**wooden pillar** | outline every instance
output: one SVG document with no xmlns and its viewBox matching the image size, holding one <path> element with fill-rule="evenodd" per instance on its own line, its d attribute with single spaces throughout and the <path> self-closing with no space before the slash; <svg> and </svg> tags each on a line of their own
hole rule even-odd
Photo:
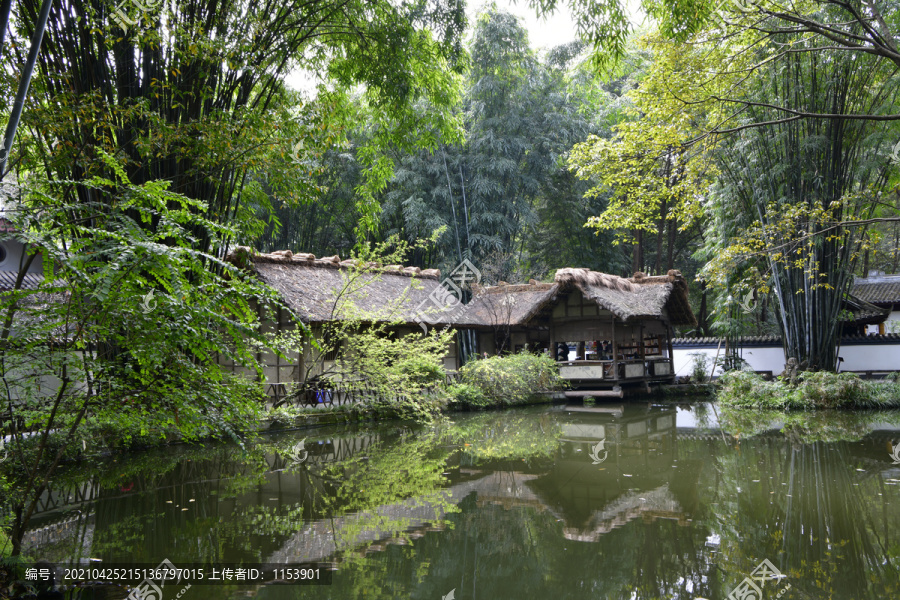
<svg viewBox="0 0 900 600">
<path fill-rule="evenodd" d="M 618 344 L 616 336 L 616 330 L 615 323 L 616 319 L 614 313 L 611 317 L 612 324 L 611 328 L 612 332 L 612 356 L 613 364 L 612 362 L 613 377 L 614 381 L 618 379 Z"/>
<path fill-rule="evenodd" d="M 550 355 L 555 361 L 556 357 L 556 349 L 555 328 L 551 315 L 551 321 L 549 327 L 549 343 Z"/>
<path fill-rule="evenodd" d="M 675 371 L 674 368 L 674 357 L 672 340 L 672 336 L 673 328 L 670 323 L 667 323 L 667 347 L 669 356 L 670 370 L 674 378 Z"/>
<path fill-rule="evenodd" d="M 272 352 L 275 356 L 276 362 L 276 374 L 275 383 L 281 384 L 281 367 L 280 356 L 276 353 Z M 275 329 L 277 334 L 282 333 L 282 307 L 279 306 L 277 310 L 277 315 L 276 317 L 277 321 Z"/>
</svg>

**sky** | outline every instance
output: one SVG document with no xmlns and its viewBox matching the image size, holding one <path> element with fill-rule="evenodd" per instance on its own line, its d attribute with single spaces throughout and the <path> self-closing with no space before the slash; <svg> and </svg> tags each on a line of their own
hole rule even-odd
<svg viewBox="0 0 900 600">
<path fill-rule="evenodd" d="M 575 25 L 567 6 L 560 6 L 554 15 L 546 19 L 539 19 L 534 9 L 529 6 L 526 0 L 521 0 L 516 4 L 508 0 L 497 0 L 496 3 L 498 7 L 520 18 L 528 30 L 529 40 L 532 47 L 536 49 L 546 49 L 577 40 Z M 475 20 L 475 16 L 486 3 L 470 0 L 467 10 L 471 33 Z"/>
<path fill-rule="evenodd" d="M 536 49 L 542 48 L 546 49 L 577 40 L 575 25 L 568 7 L 561 0 L 560 5 L 552 16 L 547 19 L 539 19 L 534 9 L 530 7 L 527 0 L 518 0 L 517 4 L 510 0 L 495 0 L 496 6 L 522 19 L 529 33 L 529 39 L 532 47 Z M 635 27 L 642 23 L 643 17 L 640 11 L 640 0 L 625 0 L 626 8 L 631 22 Z M 469 17 L 471 31 L 475 16 L 483 6 L 490 3 L 483 0 L 468 0 L 467 13 Z"/>
</svg>

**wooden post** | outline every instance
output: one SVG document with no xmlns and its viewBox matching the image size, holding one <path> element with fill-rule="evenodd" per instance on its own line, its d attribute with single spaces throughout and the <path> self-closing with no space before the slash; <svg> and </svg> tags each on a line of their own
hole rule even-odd
<svg viewBox="0 0 900 600">
<path fill-rule="evenodd" d="M 674 362 L 674 356 L 672 338 L 672 333 L 673 329 L 671 325 L 667 323 L 667 343 L 668 355 L 670 366 L 670 371 L 673 377 L 673 382 L 675 377 Z"/>
<path fill-rule="evenodd" d="M 616 336 L 615 319 L 615 314 L 611 315 L 612 325 L 612 363 L 613 379 L 616 380 L 618 379 L 618 344 Z"/>
</svg>

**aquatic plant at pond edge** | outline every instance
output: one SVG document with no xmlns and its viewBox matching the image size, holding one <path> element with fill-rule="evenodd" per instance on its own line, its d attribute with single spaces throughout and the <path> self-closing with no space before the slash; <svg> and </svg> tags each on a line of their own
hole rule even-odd
<svg viewBox="0 0 900 600">
<path fill-rule="evenodd" d="M 855 373 L 803 372 L 799 374 L 797 385 L 792 385 L 780 378 L 774 381 L 766 381 L 760 375 L 746 371 L 731 371 L 723 374 L 719 381 L 718 399 L 724 406 L 740 408 L 756 408 L 790 410 L 841 408 L 900 408 L 900 382 L 896 376 L 878 381 L 862 380 Z"/>
</svg>

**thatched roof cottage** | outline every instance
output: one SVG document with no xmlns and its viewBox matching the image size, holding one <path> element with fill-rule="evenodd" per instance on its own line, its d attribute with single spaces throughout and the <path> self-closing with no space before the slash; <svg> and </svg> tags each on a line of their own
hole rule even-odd
<svg viewBox="0 0 900 600">
<path fill-rule="evenodd" d="M 351 319 L 375 323 L 390 323 L 393 331 L 400 335 L 420 330 L 420 323 L 441 322 L 461 304 L 451 302 L 440 280 L 440 270 L 396 265 L 384 266 L 360 263 L 335 256 L 318 258 L 311 254 L 292 253 L 288 250 L 269 253 L 255 253 L 246 247 L 238 247 L 226 257 L 229 262 L 249 270 L 279 293 L 283 301 L 300 320 L 308 326 L 320 341 L 325 335 L 323 326 L 329 322 Z M 278 396 L 287 383 L 302 383 L 312 378 L 335 370 L 336 350 L 322 353 L 309 348 L 286 361 L 273 353 L 265 353 L 261 356 L 270 395 Z M 290 330 L 293 326 L 291 317 L 279 309 L 273 318 L 265 318 L 260 307 L 263 327 L 278 332 Z M 460 367 L 456 345 L 451 344 L 444 359 L 444 367 L 450 371 Z M 224 367 L 237 371 L 242 369 L 236 365 L 223 363 Z"/>
<path fill-rule="evenodd" d="M 622 384 L 669 381 L 673 378 L 671 342 L 674 326 L 696 326 L 696 319 L 689 305 L 687 284 L 679 271 L 672 270 L 663 276 L 647 276 L 642 273 L 626 278 L 588 270 L 567 268 L 558 270 L 552 283 L 531 282 L 523 285 L 502 285 L 479 289 L 459 324 L 479 329 L 478 352 L 515 351 L 525 346 L 549 350 L 561 362 L 561 374 L 577 386 L 618 387 Z M 575 346 L 575 356 L 570 358 L 570 346 Z"/>
</svg>

